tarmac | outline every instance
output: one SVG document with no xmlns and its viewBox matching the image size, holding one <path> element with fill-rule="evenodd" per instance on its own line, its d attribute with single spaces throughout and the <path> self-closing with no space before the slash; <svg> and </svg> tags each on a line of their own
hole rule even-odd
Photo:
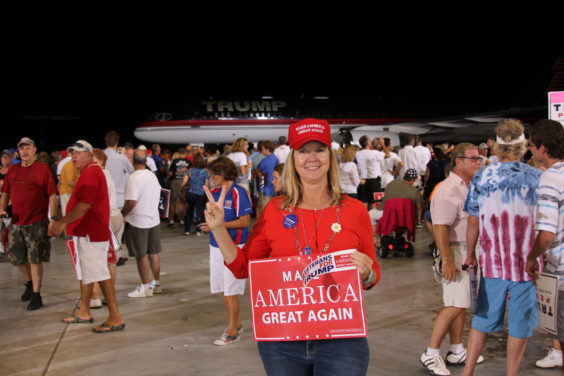
<svg viewBox="0 0 564 376">
<path fill-rule="evenodd" d="M 226 327 L 227 318 L 221 295 L 211 295 L 209 289 L 209 236 L 184 236 L 181 227 L 168 228 L 162 223 L 161 283 L 164 293 L 146 298 L 128 298 L 127 294 L 140 283 L 134 259 L 130 258 L 126 264 L 117 268 L 116 292 L 120 311 L 126 322 L 125 331 L 97 335 L 90 330 L 107 319 L 107 307 L 91 311 L 95 324 L 64 325 L 61 320 L 73 313 L 79 298 L 79 287 L 63 237 L 52 240 L 51 261 L 45 264 L 42 292 L 44 307 L 36 311 L 26 311 L 27 303 L 20 301 L 25 282 L 20 272 L 7 261 L 0 264 L 0 375 L 143 375 L 265 375 L 253 336 L 248 287 L 245 296 L 240 298 L 242 321 L 245 329 L 239 342 L 221 348 L 213 344 Z M 441 286 L 435 282 L 431 269 L 432 259 L 427 245 L 432 241 L 424 229 L 418 229 L 414 258 L 402 256 L 378 260 L 382 271 L 382 278 L 379 284 L 364 294 L 369 346 L 371 354 L 368 375 L 425 375 L 429 372 L 420 363 L 420 355 L 427 347 L 434 319 L 442 307 Z M 505 375 L 505 362 L 507 331 L 489 335 L 483 355 L 486 362 L 477 366 L 476 375 Z M 528 343 L 520 375 L 563 375 L 563 368 L 543 370 L 535 367 L 534 362 L 546 355 L 550 341 L 544 331 L 537 329 Z M 466 346 L 471 316 L 468 312 L 463 342 Z M 448 337 L 443 341 L 441 352 L 444 358 L 448 349 Z M 453 375 L 461 375 L 461 366 L 449 368 Z"/>
</svg>

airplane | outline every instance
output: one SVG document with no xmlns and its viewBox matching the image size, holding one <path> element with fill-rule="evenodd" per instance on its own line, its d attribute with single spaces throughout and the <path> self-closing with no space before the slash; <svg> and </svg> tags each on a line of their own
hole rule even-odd
<svg viewBox="0 0 564 376">
<path fill-rule="evenodd" d="M 289 98 L 269 96 L 241 99 L 211 97 L 186 103 L 154 113 L 134 130 L 135 137 L 142 141 L 166 144 L 231 143 L 238 138 L 244 137 L 250 142 L 265 140 L 277 141 L 280 136 L 286 135 L 289 124 L 304 118 L 311 117 L 325 119 L 331 126 L 333 140 L 342 144 L 357 143 L 361 136 L 390 138 L 392 145 L 400 145 L 400 138 L 405 134 L 419 135 L 423 142 L 463 141 L 480 142 L 493 135 L 498 122 L 509 117 L 519 118 L 526 126 L 546 116 L 548 106 L 544 105 L 487 104 L 475 105 L 463 103 L 450 103 L 427 105 L 424 101 L 413 103 L 396 103 L 373 98 L 345 98 L 325 96 L 307 96 L 303 94 L 296 98 Z M 564 59 L 558 59 L 552 69 L 556 73 L 549 87 L 554 92 L 554 81 L 559 83 L 564 72 Z"/>
</svg>

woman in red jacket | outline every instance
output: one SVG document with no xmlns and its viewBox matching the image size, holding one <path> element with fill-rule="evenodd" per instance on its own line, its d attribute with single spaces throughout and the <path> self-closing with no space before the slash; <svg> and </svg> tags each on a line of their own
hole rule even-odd
<svg viewBox="0 0 564 376">
<path fill-rule="evenodd" d="M 331 147 L 330 126 L 325 120 L 305 119 L 290 126 L 288 140 L 292 150 L 287 159 L 283 174 L 284 195 L 274 198 L 268 203 L 254 227 L 245 246 L 239 249 L 228 234 L 223 219 L 225 189 L 217 200 L 206 190 L 209 200 L 205 214 L 207 225 L 213 233 L 229 269 L 239 278 L 247 277 L 249 260 L 286 256 L 311 255 L 318 256 L 328 253 L 353 248 L 357 250 L 351 256 L 361 276 L 363 288 L 368 289 L 375 285 L 380 279 L 379 267 L 376 261 L 371 222 L 367 210 L 361 202 L 341 194 L 338 176 L 338 163 Z M 267 375 L 306 374 L 320 374 L 343 375 L 365 375 L 368 367 L 369 353 L 366 337 L 303 341 L 259 342 L 258 347 Z"/>
</svg>

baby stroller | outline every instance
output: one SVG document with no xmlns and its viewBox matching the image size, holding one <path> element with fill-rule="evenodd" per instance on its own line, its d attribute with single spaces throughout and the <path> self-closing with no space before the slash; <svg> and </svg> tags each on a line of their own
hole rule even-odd
<svg viewBox="0 0 564 376">
<path fill-rule="evenodd" d="M 404 254 L 408 257 L 414 257 L 414 249 L 413 244 L 409 243 L 415 241 L 416 222 L 415 210 L 415 206 L 412 200 L 407 198 L 394 198 L 386 201 L 382 217 L 378 222 L 376 228 L 376 233 L 381 235 L 381 245 L 378 251 L 380 257 L 385 258 L 390 254 L 395 256 L 399 254 Z M 403 237 L 406 232 L 409 242 Z"/>
</svg>

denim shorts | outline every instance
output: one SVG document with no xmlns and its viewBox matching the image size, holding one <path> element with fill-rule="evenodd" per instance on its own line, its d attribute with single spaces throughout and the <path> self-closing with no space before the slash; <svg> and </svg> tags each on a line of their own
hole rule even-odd
<svg viewBox="0 0 564 376">
<path fill-rule="evenodd" d="M 303 341 L 269 342 L 258 342 L 258 348 L 267 376 L 282 376 L 289 375 L 296 376 L 317 375 L 346 376 L 364 376 L 367 372 L 369 361 L 369 350 L 366 338 L 346 338 L 338 339 Z"/>
<path fill-rule="evenodd" d="M 531 336 L 534 328 L 538 325 L 536 297 L 536 289 L 531 281 L 525 282 L 516 282 L 508 280 L 481 277 L 478 295 L 478 311 L 474 316 L 472 323 L 473 328 L 486 333 L 496 332 L 503 330 L 506 305 L 508 309 L 508 323 L 509 335 L 516 338 L 527 338 Z"/>
</svg>

